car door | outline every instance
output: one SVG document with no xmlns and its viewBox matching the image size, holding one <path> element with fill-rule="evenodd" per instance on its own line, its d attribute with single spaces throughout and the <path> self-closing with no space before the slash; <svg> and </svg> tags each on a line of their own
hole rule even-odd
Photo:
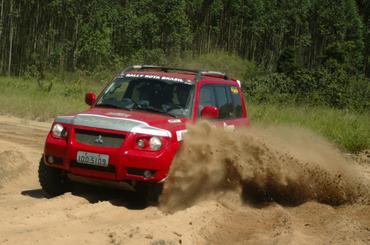
<svg viewBox="0 0 370 245">
<path fill-rule="evenodd" d="M 216 124 L 223 126 L 226 128 L 232 129 L 236 126 L 243 125 L 248 125 L 248 121 L 246 117 L 245 107 L 243 107 L 243 102 L 240 88 L 236 86 L 231 85 L 227 84 L 205 84 L 200 87 L 198 102 L 198 119 L 200 119 L 200 115 L 202 110 L 205 106 L 213 106 L 218 108 L 219 112 L 219 118 L 215 120 Z"/>
</svg>

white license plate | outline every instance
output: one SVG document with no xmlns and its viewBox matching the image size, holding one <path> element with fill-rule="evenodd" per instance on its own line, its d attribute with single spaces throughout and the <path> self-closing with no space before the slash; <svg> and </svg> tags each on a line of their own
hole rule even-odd
<svg viewBox="0 0 370 245">
<path fill-rule="evenodd" d="M 77 154 L 77 158 L 76 160 L 78 163 L 92 165 L 104 167 L 107 167 L 109 162 L 109 156 L 104 154 L 99 154 L 81 151 L 78 151 Z"/>
</svg>

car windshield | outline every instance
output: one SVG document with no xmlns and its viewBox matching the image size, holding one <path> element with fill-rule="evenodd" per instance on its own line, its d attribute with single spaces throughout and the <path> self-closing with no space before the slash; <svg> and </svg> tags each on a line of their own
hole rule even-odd
<svg viewBox="0 0 370 245">
<path fill-rule="evenodd" d="M 189 81 L 184 82 L 180 79 L 167 80 L 163 79 L 137 78 L 127 77 L 123 77 L 121 78 L 116 78 L 105 90 L 102 95 L 98 100 L 95 106 L 102 107 L 109 107 L 130 110 L 141 110 L 170 115 L 170 116 L 178 118 L 183 117 L 190 117 L 192 113 L 194 94 L 194 84 Z"/>
</svg>

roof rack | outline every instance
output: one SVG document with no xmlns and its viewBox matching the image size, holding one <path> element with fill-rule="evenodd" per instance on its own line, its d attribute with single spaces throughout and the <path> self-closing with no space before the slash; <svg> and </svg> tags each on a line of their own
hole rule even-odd
<svg viewBox="0 0 370 245">
<path fill-rule="evenodd" d="M 165 72 L 174 71 L 178 71 L 194 73 L 196 82 L 198 82 L 201 80 L 202 76 L 214 76 L 221 77 L 226 80 L 229 80 L 230 78 L 226 73 L 215 71 L 207 71 L 190 69 L 182 68 L 167 67 L 163 66 L 147 65 L 133 65 L 125 68 L 121 73 L 125 73 L 129 72 L 133 70 L 159 70 Z"/>
</svg>

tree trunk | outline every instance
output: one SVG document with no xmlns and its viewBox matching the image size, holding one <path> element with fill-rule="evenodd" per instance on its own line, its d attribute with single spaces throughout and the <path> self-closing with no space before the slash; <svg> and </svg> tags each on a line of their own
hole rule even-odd
<svg viewBox="0 0 370 245">
<path fill-rule="evenodd" d="M 0 43 L 3 43 L 2 38 L 3 38 L 2 34 L 4 26 L 3 16 L 4 10 L 4 0 L 2 0 L 1 3 L 0 21 Z M 4 59 L 3 45 L 0 45 L 0 53 L 2 53 L 1 57 L 0 58 L 0 74 L 2 74 L 3 70 L 3 61 L 4 63 L 3 57 Z"/>
<path fill-rule="evenodd" d="M 13 39 L 13 4 L 12 0 L 10 0 L 10 26 L 9 43 L 9 49 L 8 64 L 7 75 L 10 76 L 11 72 L 12 53 Z"/>
<path fill-rule="evenodd" d="M 364 54 L 365 52 L 364 59 L 364 70 L 365 76 L 369 77 L 370 79 L 370 45 L 369 41 L 370 43 L 369 37 L 370 39 L 370 19 L 369 17 L 366 24 L 367 26 L 367 30 L 365 36 L 365 47 Z"/>
<path fill-rule="evenodd" d="M 1 1 L 1 5 L 0 20 L 0 40 L 2 40 L 2 36 L 3 24 L 3 20 L 4 4 L 4 0 Z"/>
<path fill-rule="evenodd" d="M 79 45 L 78 47 L 79 27 L 79 18 L 77 15 L 75 22 L 74 42 L 73 51 L 73 57 L 72 66 L 72 70 L 75 71 L 77 67 L 78 51 Z"/>
</svg>

